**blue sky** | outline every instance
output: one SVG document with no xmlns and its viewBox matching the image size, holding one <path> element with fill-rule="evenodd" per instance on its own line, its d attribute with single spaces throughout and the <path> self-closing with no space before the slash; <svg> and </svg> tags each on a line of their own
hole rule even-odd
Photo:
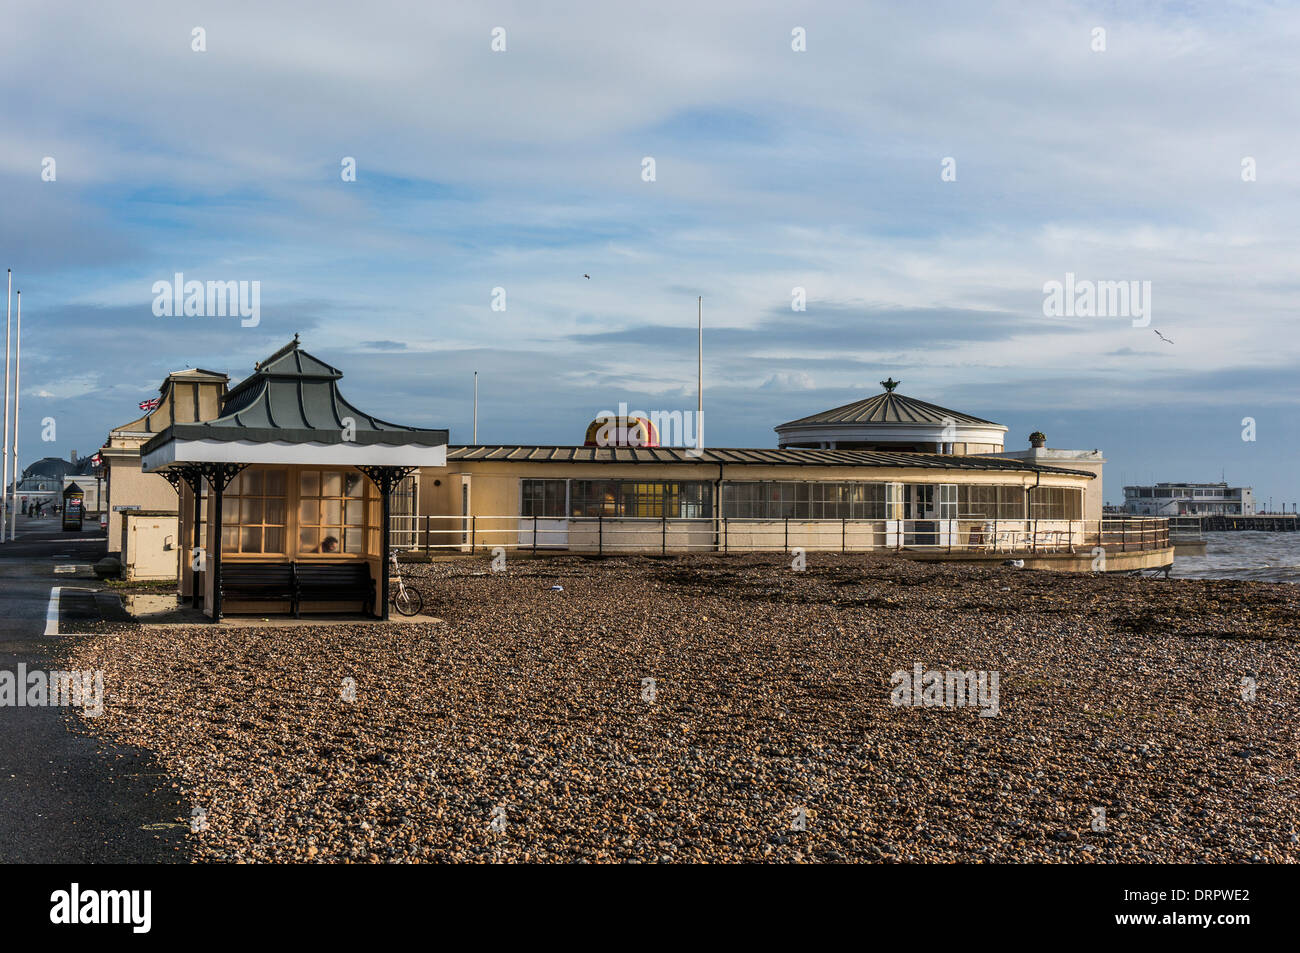
<svg viewBox="0 0 1300 953">
<path fill-rule="evenodd" d="M 775 446 L 774 424 L 871 394 L 892 374 L 904 393 L 1008 424 L 1011 449 L 1042 428 L 1053 446 L 1103 449 L 1108 500 L 1128 481 L 1226 478 L 1255 486 L 1259 498 L 1297 501 L 1297 195 L 1300 149 L 1294 50 L 1300 46 L 1300 11 L 1290 4 L 858 3 L 465 4 L 171 3 L 17 3 L 0 38 L 0 258 L 25 294 L 21 460 L 94 450 L 173 369 L 199 365 L 240 377 L 297 331 L 307 349 L 344 370 L 344 393 L 368 410 L 410 423 L 450 427 L 453 442 L 469 442 L 473 369 L 481 371 L 481 441 L 579 443 L 588 420 L 622 401 L 645 411 L 694 407 L 696 295 L 705 296 L 707 437 L 712 445 Z M 151 286 L 181 271 L 190 279 L 260 281 L 262 320 L 154 317 Z M 1150 328 L 1121 317 L 1046 318 L 1042 285 L 1070 273 L 1093 280 L 1152 282 Z M 792 288 L 806 288 L 807 311 L 791 311 Z M 1242 418 L 1256 418 L 1257 441 L 1241 441 Z M 38 440 L 45 417 L 57 421 L 56 441 Z M 356 182 L 340 178 L 343 157 L 356 158 Z M 956 159 L 956 181 L 941 181 L 943 158 Z M 490 309 L 495 287 L 506 288 L 506 311 Z M 505 28 L 506 51 L 491 50 L 493 28 Z M 56 159 L 56 181 L 41 180 L 44 158 Z M 806 51 L 790 48 L 796 27 L 807 31 Z M 194 28 L 205 30 L 206 52 L 191 49 Z M 641 178 L 645 156 L 655 158 L 655 182 Z M 1255 160 L 1256 181 L 1242 181 L 1244 158 Z"/>
</svg>

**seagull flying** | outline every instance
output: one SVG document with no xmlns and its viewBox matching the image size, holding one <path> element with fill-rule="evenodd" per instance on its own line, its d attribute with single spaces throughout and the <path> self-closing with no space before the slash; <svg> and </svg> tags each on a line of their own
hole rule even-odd
<svg viewBox="0 0 1300 953">
<path fill-rule="evenodd" d="M 590 275 L 585 273 L 583 277 L 589 280 L 590 280 Z"/>
<path fill-rule="evenodd" d="M 1166 338 L 1156 329 L 1152 329 L 1155 334 L 1163 341 L 1172 345 L 1175 343 L 1171 340 Z"/>
</svg>

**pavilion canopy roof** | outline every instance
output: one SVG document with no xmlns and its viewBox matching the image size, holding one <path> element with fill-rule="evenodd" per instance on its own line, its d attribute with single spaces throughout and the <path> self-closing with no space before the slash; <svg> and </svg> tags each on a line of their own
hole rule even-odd
<svg viewBox="0 0 1300 953">
<path fill-rule="evenodd" d="M 843 467 L 1038 472 L 1047 473 L 1065 473 L 1095 478 L 1096 474 L 1088 471 L 1033 464 L 1018 460 L 987 456 L 947 455 L 913 452 L 894 452 L 828 449 L 769 449 L 707 448 L 697 452 L 684 447 L 603 447 L 524 445 L 467 445 L 450 447 L 447 458 L 454 462 L 502 461 L 525 463 L 678 464 L 743 466 L 820 467 Z"/>
<path fill-rule="evenodd" d="M 877 395 L 779 425 L 776 430 L 800 426 L 827 424 L 865 424 L 908 427 L 919 425 L 945 426 L 950 420 L 959 425 L 975 425 L 1006 430 L 1005 426 L 894 392 L 890 389 Z"/>
<path fill-rule="evenodd" d="M 255 372 L 227 393 L 220 416 L 201 423 L 174 423 L 149 441 L 141 450 L 143 467 L 147 472 L 186 462 L 291 463 L 335 465 L 445 466 L 447 429 L 426 429 L 392 423 L 358 409 L 338 392 L 342 372 L 300 349 L 297 336 L 293 341 L 256 365 Z"/>
</svg>

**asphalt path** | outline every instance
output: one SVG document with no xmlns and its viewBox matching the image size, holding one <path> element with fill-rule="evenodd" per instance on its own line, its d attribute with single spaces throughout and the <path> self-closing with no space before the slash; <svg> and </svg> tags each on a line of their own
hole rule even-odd
<svg viewBox="0 0 1300 953">
<path fill-rule="evenodd" d="M 149 863 L 186 861 L 184 807 L 152 757 L 144 750 L 103 743 L 75 728 L 80 716 L 65 707 L 34 707 L 0 704 L 0 863 Z M 56 566 L 92 564 L 106 553 L 106 542 L 98 527 L 81 532 L 63 532 L 58 519 L 29 520 L 19 516 L 17 539 L 0 544 L 0 671 L 15 672 L 22 662 L 28 672 L 62 670 L 60 656 L 80 620 L 110 611 L 116 599 L 95 598 L 96 582 L 54 572 Z M 57 635 L 51 634 L 51 592 L 60 586 Z"/>
</svg>

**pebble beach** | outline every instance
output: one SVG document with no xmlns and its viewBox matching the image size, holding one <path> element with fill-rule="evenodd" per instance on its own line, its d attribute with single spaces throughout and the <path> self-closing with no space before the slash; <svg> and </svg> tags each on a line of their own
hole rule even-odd
<svg viewBox="0 0 1300 953">
<path fill-rule="evenodd" d="M 803 572 L 779 555 L 511 558 L 501 573 L 483 556 L 403 566 L 437 622 L 242 627 L 113 625 L 69 644 L 67 668 L 102 669 L 108 698 L 102 717 L 71 716 L 83 732 L 152 750 L 191 813 L 174 820 L 191 828 L 183 858 L 204 862 L 1294 862 L 1300 857 L 1300 590 L 1292 584 L 1097 576 L 916 562 L 890 557 L 809 553 Z M 916 668 L 998 673 L 998 709 L 893 704 L 891 677 Z"/>
</svg>

